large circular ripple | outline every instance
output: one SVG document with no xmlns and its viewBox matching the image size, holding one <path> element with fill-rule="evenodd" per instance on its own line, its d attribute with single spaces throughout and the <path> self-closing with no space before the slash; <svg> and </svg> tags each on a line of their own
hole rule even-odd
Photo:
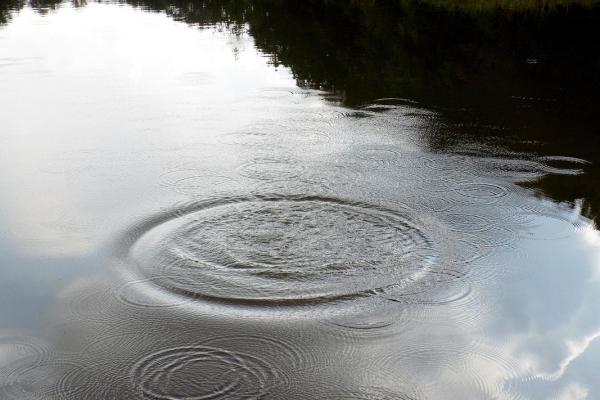
<svg viewBox="0 0 600 400">
<path fill-rule="evenodd" d="M 417 220 L 407 213 L 358 202 L 315 196 L 255 196 L 222 199 L 193 204 L 156 217 L 137 227 L 132 234 L 125 255 L 129 262 L 135 264 L 144 277 L 149 278 L 157 285 L 179 294 L 221 301 L 252 304 L 321 302 L 379 295 L 398 291 L 425 275 L 437 258 L 436 248 Z"/>
</svg>

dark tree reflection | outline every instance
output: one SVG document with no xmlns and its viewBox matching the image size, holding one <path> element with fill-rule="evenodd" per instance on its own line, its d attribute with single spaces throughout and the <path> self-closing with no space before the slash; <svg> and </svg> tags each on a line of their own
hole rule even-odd
<svg viewBox="0 0 600 400">
<path fill-rule="evenodd" d="M 25 1 L 19 0 L 0 0 L 0 25 L 7 23 L 11 18 L 12 14 L 17 10 L 21 8 L 25 5 Z"/>
<path fill-rule="evenodd" d="M 233 28 L 246 26 L 261 50 L 270 56 L 273 64 L 290 67 L 300 86 L 334 91 L 347 106 L 358 106 L 383 97 L 400 97 L 418 101 L 421 106 L 437 110 L 451 135 L 433 135 L 428 139 L 433 150 L 459 150 L 464 142 L 497 140 L 503 144 L 511 143 L 513 150 L 577 156 L 599 164 L 596 150 L 600 144 L 600 118 L 596 110 L 600 100 L 600 27 L 600 5 L 538 6 L 537 2 L 519 2 L 520 7 L 482 7 L 480 2 L 461 3 L 445 2 L 443 6 L 421 1 L 371 1 L 315 0 L 282 2 L 273 0 L 238 1 L 133 1 L 136 6 L 166 12 L 179 20 L 196 24 L 226 23 Z M 583 178 L 552 177 L 536 183 L 536 187 L 559 201 L 571 201 L 584 197 L 594 205 L 600 204 L 596 167 L 590 166 Z M 589 209 L 589 216 L 596 215 L 593 207 Z"/>
<path fill-rule="evenodd" d="M 420 106 L 438 111 L 445 129 L 452 135 L 433 135 L 427 139 L 432 149 L 443 151 L 459 149 L 463 143 L 498 139 L 504 144 L 510 142 L 515 151 L 531 151 L 580 157 L 598 164 L 599 159 L 596 149 L 600 148 L 600 117 L 596 111 L 600 98 L 600 4 L 591 0 L 570 4 L 566 1 L 540 2 L 507 1 L 494 3 L 483 1 L 387 0 L 207 0 L 126 0 L 128 4 L 149 10 L 164 12 L 177 20 L 196 25 L 223 24 L 234 30 L 249 30 L 260 50 L 269 55 L 273 64 L 289 67 L 300 86 L 334 92 L 337 100 L 353 108 L 383 97 L 406 98 L 418 101 Z M 568 202 L 583 196 L 595 204 L 600 202 L 596 166 L 591 166 L 576 191 L 563 189 L 573 186 L 556 177 L 538 182 L 536 186 L 557 200 Z M 57 0 L 36 0 L 30 4 L 43 13 L 57 6 Z M 0 2 L 0 22 L 8 18 L 7 10 L 18 8 L 22 2 Z"/>
</svg>

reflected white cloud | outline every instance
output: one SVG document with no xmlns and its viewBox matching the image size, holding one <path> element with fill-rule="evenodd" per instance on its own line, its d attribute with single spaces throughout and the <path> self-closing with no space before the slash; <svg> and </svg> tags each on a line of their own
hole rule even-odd
<svg viewBox="0 0 600 400">
<path fill-rule="evenodd" d="M 595 240 L 590 241 L 590 237 L 596 237 L 596 231 L 590 231 L 593 226 L 589 225 L 571 238 L 562 240 L 560 245 L 553 241 L 554 247 L 532 241 L 522 241 L 523 253 L 535 254 L 536 258 L 518 266 L 519 272 L 513 275 L 511 279 L 503 283 L 507 302 L 497 304 L 497 324 L 491 330 L 492 345 L 499 348 L 506 359 L 513 360 L 520 372 L 507 381 L 512 391 L 527 393 L 533 399 L 559 398 L 572 399 L 586 398 L 589 389 L 579 384 L 568 384 L 569 380 L 577 380 L 583 376 L 579 360 L 585 357 L 600 336 L 600 283 L 596 278 L 597 262 L 600 248 Z"/>
<path fill-rule="evenodd" d="M 9 228 L 25 253 L 53 256 L 80 255 L 90 252 L 110 235 L 111 226 L 173 198 L 157 191 L 157 177 L 166 170 L 191 159 L 201 169 L 203 157 L 216 156 L 223 150 L 213 142 L 217 134 L 238 129 L 260 117 L 277 115 L 280 99 L 254 101 L 264 87 L 285 91 L 296 87 L 289 70 L 269 66 L 266 58 L 257 52 L 250 37 L 242 33 L 235 38 L 235 55 L 228 30 L 191 28 L 158 13 L 149 13 L 129 7 L 94 3 L 82 8 L 65 7 L 44 17 L 25 7 L 0 34 L 3 56 L 27 64 L 29 68 L 5 67 L 0 78 L 0 98 L 3 126 L 0 151 L 0 198 L 4 209 L 8 209 Z M 193 154 L 185 151 L 193 146 L 202 147 Z"/>
<path fill-rule="evenodd" d="M 543 375 L 537 377 L 549 380 L 556 380 L 562 377 L 569 366 L 588 349 L 592 342 L 600 337 L 600 330 L 592 335 L 584 337 L 581 341 L 567 341 L 567 348 L 569 349 L 569 353 L 567 357 L 560 363 L 560 368 L 555 372 L 551 374 Z"/>
<path fill-rule="evenodd" d="M 572 383 L 563 389 L 559 395 L 558 400 L 584 400 L 588 399 L 589 390 L 584 386 L 577 383 Z"/>
</svg>

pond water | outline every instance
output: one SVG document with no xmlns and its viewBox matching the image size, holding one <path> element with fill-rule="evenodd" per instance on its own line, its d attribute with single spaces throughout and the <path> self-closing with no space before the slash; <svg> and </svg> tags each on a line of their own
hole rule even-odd
<svg viewBox="0 0 600 400">
<path fill-rule="evenodd" d="M 600 395 L 600 237 L 594 221 L 600 200 L 598 89 L 600 10 L 580 7 L 526 10 L 448 9 L 408 2 L 355 6 L 342 2 L 205 1 L 203 2 L 1 2 L 0 14 L 0 399 L 597 399 Z"/>
</svg>

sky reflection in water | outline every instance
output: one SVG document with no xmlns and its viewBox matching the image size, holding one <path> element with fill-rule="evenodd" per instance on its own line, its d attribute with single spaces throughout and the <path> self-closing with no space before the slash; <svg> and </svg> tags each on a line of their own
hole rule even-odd
<svg viewBox="0 0 600 400">
<path fill-rule="evenodd" d="M 0 29 L 0 96 L 2 128 L 0 135 L 0 261 L 0 394 L 6 399 L 101 398 L 276 398 L 455 399 L 459 398 L 592 399 L 600 395 L 600 307 L 600 235 L 587 215 L 585 200 L 562 204 L 536 195 L 522 183 L 549 178 L 574 179 L 588 166 L 584 160 L 541 157 L 498 143 L 491 145 L 470 139 L 445 149 L 435 146 L 453 133 L 438 109 L 400 99 L 381 99 L 351 109 L 331 100 L 326 92 L 298 87 L 290 68 L 273 66 L 268 55 L 259 52 L 249 31 L 220 24 L 197 27 L 126 5 L 92 3 L 80 8 L 64 4 L 46 16 L 25 7 Z"/>
</svg>

